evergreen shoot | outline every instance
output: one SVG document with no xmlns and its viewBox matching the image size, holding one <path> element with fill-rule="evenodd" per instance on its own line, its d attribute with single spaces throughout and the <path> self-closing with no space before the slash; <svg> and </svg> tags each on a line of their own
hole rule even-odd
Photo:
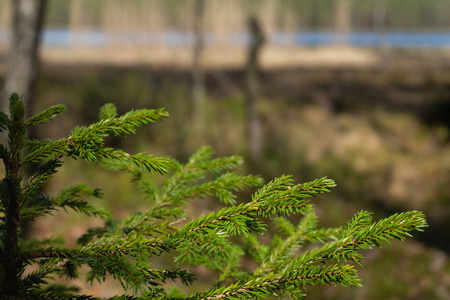
<svg viewBox="0 0 450 300">
<path fill-rule="evenodd" d="M 74 128 L 67 138 L 56 140 L 28 140 L 27 133 L 28 128 L 53 120 L 65 111 L 64 105 L 56 105 L 25 120 L 25 107 L 16 93 L 10 96 L 9 114 L 0 111 L 0 131 L 7 135 L 5 144 L 0 145 L 0 155 L 4 163 L 4 177 L 0 182 L 0 252 L 0 294 L 3 299 L 98 299 L 73 286 L 60 284 L 58 278 L 76 279 L 81 276 L 91 283 L 101 283 L 112 278 L 122 285 L 124 293 L 107 299 L 261 299 L 275 296 L 302 299 L 306 297 L 308 286 L 329 284 L 356 287 L 362 285 L 355 269 L 363 263 L 362 250 L 378 247 L 383 243 L 393 239 L 404 240 L 413 231 L 420 231 L 427 226 L 424 214 L 418 211 L 399 213 L 378 221 L 373 221 L 371 212 L 360 211 L 346 225 L 336 228 L 319 228 L 312 201 L 315 196 L 328 192 L 335 186 L 334 181 L 325 177 L 301 184 L 295 183 L 290 176 L 283 175 L 265 184 L 258 176 L 240 175 L 232 171 L 243 162 L 239 156 L 213 158 L 213 151 L 207 147 L 200 149 L 185 164 L 170 158 L 156 157 L 142 153 L 131 154 L 105 145 L 105 138 L 136 133 L 136 128 L 168 117 L 164 109 L 147 109 L 133 110 L 119 117 L 114 105 L 108 104 L 101 108 L 98 123 Z M 150 203 L 146 209 L 119 220 L 106 210 L 96 206 L 95 199 L 103 196 L 100 190 L 83 184 L 65 187 L 55 196 L 43 194 L 42 187 L 69 158 L 99 163 L 103 167 L 122 172 L 129 172 L 135 186 Z M 79 237 L 77 247 L 72 248 L 61 246 L 57 239 L 23 240 L 20 236 L 21 221 L 35 221 L 37 217 L 50 216 L 57 210 L 80 213 L 103 220 L 103 226 L 92 228 Z M 217 210 L 195 217 L 188 213 L 194 201 L 205 201 L 217 198 Z M 204 290 L 205 283 L 199 285 L 195 270 L 199 265 L 210 271 L 209 289 Z M 250 190 L 257 190 L 246 200 L 238 199 L 237 193 Z M 155 184 L 152 173 L 165 174 L 163 184 Z M 24 175 L 24 169 L 30 170 L 29 164 L 35 165 L 33 173 Z M 261 237 L 266 234 L 271 237 L 270 243 Z"/>
</svg>

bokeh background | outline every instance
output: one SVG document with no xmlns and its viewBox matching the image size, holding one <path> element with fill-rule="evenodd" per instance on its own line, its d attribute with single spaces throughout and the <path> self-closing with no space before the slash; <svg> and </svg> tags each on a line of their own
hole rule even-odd
<svg viewBox="0 0 450 300">
<path fill-rule="evenodd" d="M 2 108 L 8 103 L 5 95 L 13 91 L 25 94 L 29 109 L 35 112 L 54 104 L 64 103 L 69 110 L 63 117 L 36 130 L 33 135 L 40 138 L 58 138 L 66 136 L 73 126 L 96 121 L 98 110 L 105 103 L 114 102 L 122 113 L 130 109 L 166 107 L 171 116 L 162 122 L 139 130 L 138 135 L 110 141 L 112 145 L 129 151 L 171 156 L 183 161 L 203 145 L 211 145 L 218 155 L 243 155 L 247 162 L 241 171 L 261 175 L 268 180 L 282 174 L 292 174 L 297 181 L 305 181 L 324 176 L 335 179 L 338 185 L 332 193 L 316 200 L 318 213 L 324 226 L 341 226 L 360 209 L 374 211 L 377 219 L 399 211 L 417 209 L 426 212 L 430 226 L 426 231 L 405 242 L 396 242 L 368 252 L 360 273 L 365 285 L 357 290 L 332 287 L 310 288 L 311 299 L 450 299 L 450 30 L 450 1 L 444 0 L 101 0 L 30 0 L 42 7 L 33 26 L 38 37 L 26 55 L 37 57 L 29 60 L 31 76 L 17 75 L 18 65 L 28 60 L 13 58 L 21 52 L 15 41 L 20 31 L 23 39 L 31 37 L 14 27 L 14 12 L 22 1 L 26 12 L 27 0 L 0 0 L 0 83 L 2 87 Z M 137 210 L 143 205 L 142 198 L 133 188 L 127 175 L 103 170 L 94 165 L 69 161 L 46 187 L 47 193 L 54 194 L 62 187 L 79 181 L 104 190 L 105 199 L 96 201 L 96 205 L 108 207 L 118 219 Z M 100 225 L 99 221 L 61 213 L 51 218 L 41 219 L 28 228 L 28 236 L 45 237 L 55 233 L 62 235 L 70 246 L 87 227 Z M 98 296 L 106 296 L 118 290 L 117 283 L 85 286 L 88 291 Z M 28 87 L 21 87 L 20 82 L 30 82 Z"/>
</svg>

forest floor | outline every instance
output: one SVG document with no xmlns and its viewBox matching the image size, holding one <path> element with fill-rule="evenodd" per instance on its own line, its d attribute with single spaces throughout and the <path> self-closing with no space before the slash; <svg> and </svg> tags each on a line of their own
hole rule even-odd
<svg viewBox="0 0 450 300">
<path fill-rule="evenodd" d="M 450 282 L 449 233 L 449 227 L 450 130 L 450 51 L 423 49 L 391 50 L 382 55 L 367 49 L 336 48 L 292 48 L 278 49 L 267 47 L 262 55 L 261 92 L 260 108 L 263 120 L 264 144 L 264 169 L 249 171 L 271 178 L 281 173 L 292 174 L 301 181 L 325 175 L 336 180 L 339 185 L 325 200 L 318 200 L 322 218 L 334 226 L 341 225 L 359 209 L 377 210 L 377 216 L 400 210 L 419 209 L 426 212 L 430 226 L 418 242 L 375 250 L 367 260 L 361 273 L 366 282 L 365 289 L 343 293 L 345 299 L 448 299 L 449 291 L 440 296 Z M 45 49 L 41 51 L 42 65 L 37 85 L 36 109 L 42 109 L 54 104 L 63 103 L 69 108 L 66 117 L 54 121 L 41 132 L 42 137 L 64 137 L 74 125 L 93 123 L 97 118 L 98 107 L 107 102 L 116 102 L 120 111 L 143 107 L 165 107 L 170 113 L 170 118 L 122 142 L 114 140 L 121 147 L 137 152 L 150 150 L 154 155 L 169 155 L 181 159 L 201 144 L 185 132 L 191 127 L 189 117 L 190 51 L 182 48 L 146 50 L 126 49 Z M 207 106 L 209 126 L 206 140 L 216 151 L 217 155 L 245 154 L 244 115 L 245 49 L 207 49 L 204 59 L 206 84 L 209 99 Z M 105 200 L 95 205 L 109 209 L 119 218 L 140 208 L 140 204 L 128 201 L 133 190 L 128 177 L 99 170 L 91 165 L 68 162 L 68 167 L 52 180 L 48 193 L 55 194 L 59 188 L 82 180 L 105 191 Z M 62 211 L 52 219 L 39 221 L 33 229 L 35 236 L 46 237 L 51 233 L 64 235 L 71 244 L 89 227 L 101 226 L 97 220 L 76 218 L 71 220 Z M 77 282 L 95 295 L 107 297 L 118 286 L 115 282 L 89 287 Z M 5 70 L 5 52 L 0 50 L 0 82 Z"/>
</svg>

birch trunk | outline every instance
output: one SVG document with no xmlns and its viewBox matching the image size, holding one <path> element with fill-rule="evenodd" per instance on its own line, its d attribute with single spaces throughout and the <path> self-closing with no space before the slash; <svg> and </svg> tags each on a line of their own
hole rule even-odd
<svg viewBox="0 0 450 300">
<path fill-rule="evenodd" d="M 12 36 L 10 52 L 8 59 L 2 98 L 2 109 L 8 108 L 8 98 L 11 93 L 16 92 L 20 95 L 24 95 L 23 102 L 31 108 L 34 95 L 34 86 L 38 69 L 38 49 L 44 16 L 46 0 L 13 0 L 12 5 L 13 16 L 12 23 Z"/>
</svg>

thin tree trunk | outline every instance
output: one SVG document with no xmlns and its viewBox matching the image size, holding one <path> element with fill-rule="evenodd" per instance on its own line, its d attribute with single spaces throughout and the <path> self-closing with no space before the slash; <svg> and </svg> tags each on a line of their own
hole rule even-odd
<svg viewBox="0 0 450 300">
<path fill-rule="evenodd" d="M 73 42 L 72 47 L 76 48 L 81 46 L 81 36 L 82 24 L 83 8 L 83 4 L 82 0 L 71 0 L 70 13 L 69 19 L 70 21 L 70 31 L 72 32 L 74 39 L 73 37 Z"/>
<path fill-rule="evenodd" d="M 205 91 L 204 74 L 202 66 L 202 58 L 204 47 L 204 35 L 203 31 L 204 13 L 204 7 L 205 3 L 204 0 L 195 0 L 194 7 L 194 41 L 193 54 L 192 77 L 192 97 L 194 117 L 194 126 L 197 134 L 201 136 L 204 132 L 205 126 Z"/>
<path fill-rule="evenodd" d="M 379 63 L 380 69 L 384 69 L 387 65 L 388 55 L 389 46 L 386 37 L 386 4 L 385 0 L 377 0 L 374 5 L 373 14 L 374 29 L 377 33 L 378 39 Z"/>
<path fill-rule="evenodd" d="M 248 53 L 248 58 L 246 72 L 246 93 L 247 129 L 248 149 L 250 157 L 250 162 L 254 167 L 259 162 L 262 156 L 262 133 L 260 116 L 258 110 L 258 99 L 260 94 L 259 71 L 260 73 L 259 60 L 260 52 L 265 40 L 264 34 L 256 17 L 253 16 L 249 18 L 248 22 L 250 38 L 250 43 Z"/>
<path fill-rule="evenodd" d="M 23 102 L 31 108 L 32 101 L 34 94 L 34 88 L 38 67 L 38 57 L 37 52 L 40 41 L 40 35 L 43 24 L 46 0 L 13 0 L 12 5 L 13 16 L 12 25 L 12 37 L 9 57 L 8 60 L 2 99 L 3 102 L 1 107 L 4 111 L 8 106 L 8 98 L 11 93 L 16 92 L 20 95 L 23 95 Z"/>
<path fill-rule="evenodd" d="M 351 30 L 351 18 L 352 4 L 352 0 L 336 0 L 335 17 L 336 41 L 337 44 L 344 45 L 349 43 L 349 34 Z"/>
<path fill-rule="evenodd" d="M 10 28 L 11 24 L 11 12 L 10 14 L 11 8 L 11 2 L 9 1 L 2 1 L 0 4 L 0 28 L 8 30 Z"/>
</svg>

